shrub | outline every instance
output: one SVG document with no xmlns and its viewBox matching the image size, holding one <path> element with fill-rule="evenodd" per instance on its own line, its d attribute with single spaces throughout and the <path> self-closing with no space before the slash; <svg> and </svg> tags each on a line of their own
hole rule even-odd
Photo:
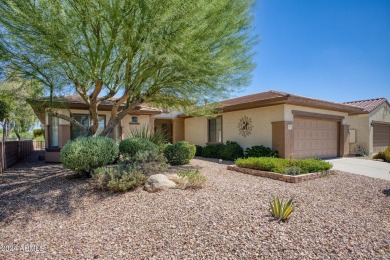
<svg viewBox="0 0 390 260">
<path fill-rule="evenodd" d="M 128 165 L 117 165 L 110 167 L 102 167 L 98 168 L 94 171 L 92 175 L 93 181 L 95 188 L 100 189 L 106 190 L 119 191 L 123 192 L 140 186 L 144 185 L 146 178 L 146 176 L 136 169 Z"/>
<path fill-rule="evenodd" d="M 91 173 L 95 169 L 102 166 L 112 163 L 118 158 L 118 147 L 113 140 L 107 137 L 80 137 L 76 139 L 65 144 L 61 151 L 61 161 L 64 167 L 75 171 L 79 173 Z"/>
<path fill-rule="evenodd" d="M 254 146 L 246 148 L 245 153 L 245 157 L 278 157 L 278 152 L 276 151 L 272 151 L 272 149 L 271 148 L 261 145 L 259 146 Z"/>
<path fill-rule="evenodd" d="M 317 172 L 324 171 L 328 170 L 332 168 L 332 164 L 321 160 L 315 159 L 309 159 L 293 160 L 289 159 L 277 158 L 263 157 L 255 158 L 249 157 L 251 158 L 239 159 L 235 161 L 236 166 L 247 168 L 268 171 L 286 174 L 286 169 L 292 166 L 300 168 L 300 174 L 304 174 L 312 172 Z"/>
<path fill-rule="evenodd" d="M 183 141 L 181 141 L 174 144 L 167 145 L 164 151 L 164 154 L 168 161 L 171 165 L 179 165 L 188 164 L 190 160 L 191 159 L 195 156 L 196 150 L 196 149 L 195 145 L 192 145 L 187 142 Z"/>
<path fill-rule="evenodd" d="M 136 153 L 136 154 L 132 159 L 132 164 L 134 168 L 146 175 L 150 175 L 165 171 L 168 167 L 167 161 L 166 157 L 159 152 L 153 151 L 140 151 Z"/>
<path fill-rule="evenodd" d="M 199 145 L 196 145 L 196 151 L 195 155 L 198 156 L 202 156 L 203 147 Z"/>
<path fill-rule="evenodd" d="M 301 172 L 301 168 L 297 166 L 290 166 L 292 167 L 287 167 L 285 170 L 285 174 L 290 175 L 299 175 Z"/>
<path fill-rule="evenodd" d="M 135 127 L 130 129 L 130 133 L 126 133 L 126 138 L 136 138 L 145 139 L 159 146 L 168 142 L 168 137 L 167 133 L 158 130 L 154 131 L 150 130 L 148 125 L 143 125 L 140 127 Z"/>
<path fill-rule="evenodd" d="M 304 159 L 300 160 L 294 160 L 296 161 L 295 165 L 301 169 L 301 174 L 309 173 L 314 172 L 319 172 L 326 171 L 332 168 L 332 164 L 328 162 L 318 159 Z"/>
<path fill-rule="evenodd" d="M 45 132 L 45 130 L 43 129 L 34 129 L 33 132 L 33 137 L 36 138 L 39 136 L 44 136 Z"/>
<path fill-rule="evenodd" d="M 203 188 L 203 187 L 207 180 L 207 178 L 198 171 L 200 170 L 188 170 L 180 172 L 177 175 L 181 178 L 185 179 L 185 180 L 182 185 L 182 188 L 185 189 L 189 188 L 194 189 L 196 189 Z"/>
<path fill-rule="evenodd" d="M 372 159 L 381 159 L 386 162 L 390 162 L 390 147 L 386 148 L 385 151 L 381 152 L 380 152 L 372 157 L 374 158 Z"/>
<path fill-rule="evenodd" d="M 243 157 L 244 155 L 243 149 L 237 142 L 233 141 L 227 141 L 225 145 L 224 144 L 220 150 L 220 154 L 218 158 L 226 160 L 234 161 L 235 159 Z"/>
<path fill-rule="evenodd" d="M 142 151 L 151 151 L 152 153 L 157 152 L 159 151 L 159 147 L 155 144 L 146 139 L 140 138 L 129 138 L 121 141 L 119 145 L 119 150 L 121 154 L 121 155 L 125 156 L 131 159 L 135 156 L 137 152 Z"/>
<path fill-rule="evenodd" d="M 270 203 L 270 211 L 271 215 L 280 221 L 285 221 L 289 218 L 291 214 L 294 210 L 294 208 L 292 205 L 292 199 L 289 199 L 285 204 L 284 202 L 279 200 L 279 198 L 274 198 Z"/>
<path fill-rule="evenodd" d="M 219 145 L 209 145 L 205 147 L 203 147 L 202 152 L 202 157 L 209 158 L 220 158 L 220 151 L 222 150 L 223 146 L 222 144 L 217 144 Z"/>
</svg>

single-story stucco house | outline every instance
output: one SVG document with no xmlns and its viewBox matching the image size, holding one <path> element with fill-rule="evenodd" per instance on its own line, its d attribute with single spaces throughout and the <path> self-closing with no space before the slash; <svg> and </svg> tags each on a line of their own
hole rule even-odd
<svg viewBox="0 0 390 260">
<path fill-rule="evenodd" d="M 137 109 L 132 111 L 122 119 L 109 136 L 118 141 L 130 136 L 131 132 L 131 128 L 137 128 L 147 126 L 151 129 L 163 131 L 167 134 L 169 141 L 176 142 L 180 140 L 184 140 L 184 119 L 176 117 L 180 113 L 166 111 L 145 105 L 139 105 Z M 45 147 L 45 160 L 48 162 L 60 162 L 60 151 L 65 143 L 78 137 L 82 134 L 78 127 L 63 119 L 50 116 L 47 112 L 49 105 L 48 98 L 33 100 L 29 102 L 40 121 L 45 127 L 45 134 L 46 138 Z M 52 106 L 52 111 L 67 116 L 71 116 L 81 123 L 86 127 L 90 126 L 91 121 L 89 113 L 88 107 L 79 95 L 70 95 L 54 99 Z M 97 133 L 103 130 L 111 115 L 110 111 L 116 98 L 113 98 L 102 102 L 98 107 L 99 121 L 99 128 Z"/>
<path fill-rule="evenodd" d="M 356 154 L 359 146 L 363 147 L 365 154 L 372 154 L 381 151 L 390 146 L 390 104 L 386 98 L 379 98 L 375 99 L 347 102 L 343 104 L 353 105 L 360 108 L 364 111 L 359 114 L 350 115 L 349 119 L 350 125 L 350 154 Z"/>
<path fill-rule="evenodd" d="M 146 124 L 152 129 L 165 131 L 173 143 L 182 140 L 202 146 L 223 143 L 229 140 L 238 142 L 244 149 L 256 145 L 264 145 L 278 151 L 281 157 L 303 158 L 314 157 L 318 158 L 341 157 L 354 153 L 355 145 L 363 140 L 367 134 L 363 134 L 365 130 L 360 128 L 365 125 L 362 120 L 366 117 L 368 125 L 377 124 L 388 120 L 379 119 L 385 109 L 389 112 L 387 100 L 370 112 L 354 103 L 350 104 L 344 104 L 290 94 L 274 90 L 221 101 L 217 116 L 213 118 L 204 117 L 191 117 L 175 112 L 165 111 L 145 105 L 141 105 L 122 119 L 120 123 L 109 136 L 118 140 L 125 138 L 132 127 L 139 127 Z M 33 108 L 46 128 L 46 162 L 59 162 L 60 149 L 66 142 L 75 138 L 81 134 L 78 129 L 67 121 L 50 116 L 45 112 L 47 107 L 40 102 L 39 110 L 32 101 Z M 72 116 L 85 125 L 89 124 L 89 112 L 87 106 L 79 96 L 66 96 L 54 104 L 57 112 Z M 101 128 L 109 120 L 110 112 L 114 99 L 103 102 L 98 108 L 101 120 Z M 388 145 L 387 140 L 382 138 L 376 138 L 374 147 L 384 147 Z M 377 136 L 376 132 L 382 132 L 382 128 L 373 127 L 372 136 Z M 350 127 L 353 131 L 353 141 L 350 148 Z M 370 139 L 366 145 L 370 148 Z"/>
</svg>

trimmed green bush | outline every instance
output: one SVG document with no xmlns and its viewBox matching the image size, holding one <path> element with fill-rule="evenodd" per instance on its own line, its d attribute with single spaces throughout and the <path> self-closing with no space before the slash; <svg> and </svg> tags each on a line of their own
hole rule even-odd
<svg viewBox="0 0 390 260">
<path fill-rule="evenodd" d="M 217 144 L 219 145 L 210 145 L 203 147 L 201 156 L 207 158 L 220 158 L 220 151 L 222 150 L 223 146 L 222 144 Z"/>
<path fill-rule="evenodd" d="M 220 156 L 219 158 L 221 159 L 233 161 L 238 158 L 240 158 L 244 157 L 244 153 L 243 149 L 237 142 L 233 141 L 227 141 L 225 145 L 224 144 L 222 148 L 220 151 Z"/>
<path fill-rule="evenodd" d="M 123 192 L 144 185 L 146 180 L 146 176 L 136 169 L 128 165 L 118 165 L 114 166 L 110 166 L 100 167 L 95 170 L 92 175 L 94 187 L 98 189 L 117 191 Z"/>
<path fill-rule="evenodd" d="M 259 146 L 254 146 L 246 148 L 245 153 L 245 157 L 278 157 L 278 153 L 277 151 L 273 151 L 271 148 L 261 145 Z"/>
<path fill-rule="evenodd" d="M 159 151 L 159 146 L 146 139 L 140 138 L 129 138 L 121 141 L 119 145 L 119 150 L 121 155 L 126 156 L 130 158 L 132 158 L 137 155 L 136 154 L 137 152 L 142 151 L 150 151 L 154 153 Z"/>
<path fill-rule="evenodd" d="M 332 168 L 332 164 L 328 162 L 316 159 L 305 159 L 295 160 L 279 158 L 264 157 L 260 157 L 256 158 L 251 157 L 244 159 L 237 159 L 235 162 L 236 165 L 240 167 L 261 170 L 275 172 L 285 174 L 290 171 L 289 168 L 294 167 L 298 167 L 300 170 L 300 174 L 304 174 L 314 172 L 319 172 L 328 170 Z"/>
<path fill-rule="evenodd" d="M 196 146 L 184 141 L 181 141 L 174 144 L 170 144 L 165 147 L 164 154 L 168 161 L 171 165 L 179 165 L 188 164 L 193 157 L 195 156 L 196 150 Z"/>
<path fill-rule="evenodd" d="M 195 155 L 198 156 L 202 156 L 202 153 L 203 147 L 199 145 L 196 145 L 196 151 Z"/>
<path fill-rule="evenodd" d="M 107 165 L 113 163 L 118 157 L 119 150 L 118 147 L 113 140 L 107 137 L 80 137 L 76 139 L 65 144 L 61 151 L 61 161 L 64 167 L 75 171 L 79 173 L 91 173 L 95 169 L 99 167 Z"/>
<path fill-rule="evenodd" d="M 377 153 L 377 154 L 373 156 L 373 159 L 381 159 L 386 162 L 390 162 L 390 147 L 389 147 L 385 149 L 385 151 Z"/>
</svg>

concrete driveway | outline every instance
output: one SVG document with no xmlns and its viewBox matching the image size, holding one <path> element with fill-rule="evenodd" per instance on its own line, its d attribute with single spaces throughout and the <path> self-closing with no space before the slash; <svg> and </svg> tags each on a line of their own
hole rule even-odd
<svg viewBox="0 0 390 260">
<path fill-rule="evenodd" d="M 389 163 L 367 159 L 357 158 L 338 158 L 334 159 L 325 160 L 333 164 L 333 169 L 367 176 L 375 178 L 378 178 L 390 181 L 390 163 Z"/>
</svg>

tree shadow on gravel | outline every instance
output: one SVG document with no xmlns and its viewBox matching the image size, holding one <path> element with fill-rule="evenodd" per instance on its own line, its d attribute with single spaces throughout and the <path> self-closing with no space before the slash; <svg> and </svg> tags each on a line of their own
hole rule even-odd
<svg viewBox="0 0 390 260">
<path fill-rule="evenodd" d="M 86 196 L 94 196 L 98 199 L 103 199 L 108 196 L 113 196 L 109 193 L 99 193 L 93 190 L 88 183 L 88 179 L 71 179 L 67 177 L 73 174 L 71 171 L 63 169 L 61 164 L 47 164 L 44 162 L 23 162 L 7 170 L 0 178 L 0 222 L 7 223 L 16 220 L 27 223 L 32 213 L 38 211 L 43 211 L 52 214 L 56 214 L 66 216 L 70 216 L 76 207 L 82 207 L 81 199 Z"/>
<path fill-rule="evenodd" d="M 390 189 L 385 189 L 384 191 L 383 189 L 383 194 L 387 196 L 388 197 L 390 197 Z"/>
</svg>

